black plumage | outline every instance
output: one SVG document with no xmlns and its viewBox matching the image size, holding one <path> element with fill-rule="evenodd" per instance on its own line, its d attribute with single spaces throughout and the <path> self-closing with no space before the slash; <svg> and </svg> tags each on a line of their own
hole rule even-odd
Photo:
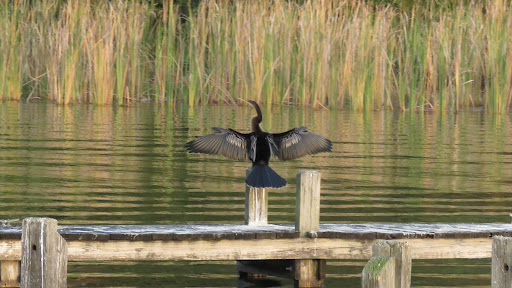
<svg viewBox="0 0 512 288">
<path fill-rule="evenodd" d="M 216 127 L 212 128 L 215 133 L 199 137 L 194 140 L 187 143 L 186 147 L 189 152 L 222 155 L 226 157 L 241 161 L 251 160 L 253 164 L 252 171 L 246 178 L 245 183 L 250 186 L 257 188 L 280 188 L 286 185 L 286 181 L 268 166 L 269 161 L 272 156 L 276 157 L 283 161 L 295 159 L 307 155 L 331 151 L 332 147 L 331 141 L 319 135 L 307 131 L 307 127 L 295 128 L 285 132 L 275 134 L 264 132 L 259 125 L 262 121 L 262 115 L 261 110 L 258 104 L 251 100 L 247 101 L 242 99 L 255 108 L 257 115 L 252 118 L 252 133 L 241 133 L 234 130 Z"/>
</svg>

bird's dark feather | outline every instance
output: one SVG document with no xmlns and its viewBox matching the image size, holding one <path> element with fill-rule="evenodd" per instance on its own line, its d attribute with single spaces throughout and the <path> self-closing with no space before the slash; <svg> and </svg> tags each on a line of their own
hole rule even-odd
<svg viewBox="0 0 512 288">
<path fill-rule="evenodd" d="M 242 161 L 247 160 L 247 142 L 249 144 L 250 134 L 240 133 L 234 130 L 216 127 L 212 127 L 215 133 L 199 137 L 187 143 L 186 146 L 187 150 L 192 153 L 200 153 L 220 155 L 237 160 Z"/>
<path fill-rule="evenodd" d="M 279 149 L 277 145 L 274 140 L 273 134 L 268 134 L 266 137 L 268 143 L 270 147 L 271 155 L 273 157 L 277 157 L 277 156 L 279 153 Z"/>
<path fill-rule="evenodd" d="M 254 162 L 256 158 L 257 148 L 257 138 L 255 135 L 251 135 L 250 138 L 250 145 L 248 155 L 249 155 L 249 159 Z"/>
<path fill-rule="evenodd" d="M 278 153 L 276 155 L 281 161 L 290 160 L 299 158 L 307 155 L 331 151 L 332 147 L 331 141 L 319 135 L 307 131 L 307 127 L 298 127 L 282 133 L 272 134 L 275 143 L 278 149 Z"/>
</svg>

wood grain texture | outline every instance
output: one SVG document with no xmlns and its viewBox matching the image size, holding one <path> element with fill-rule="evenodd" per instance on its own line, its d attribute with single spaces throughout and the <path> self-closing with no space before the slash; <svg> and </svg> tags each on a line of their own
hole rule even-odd
<svg viewBox="0 0 512 288">
<path fill-rule="evenodd" d="M 48 218 L 25 218 L 23 221 L 21 270 L 23 271 L 21 277 L 21 288 L 58 288 L 67 287 L 67 248 L 66 241 L 61 237 L 57 231 L 57 220 Z"/>
<path fill-rule="evenodd" d="M 311 259 L 304 259 L 300 260 L 295 260 L 294 269 L 294 276 L 295 280 L 294 282 L 294 286 L 300 288 L 304 288 L 323 287 L 323 283 L 325 279 L 326 275 L 325 271 L 326 269 L 326 264 L 325 260 Z"/>
<path fill-rule="evenodd" d="M 9 239 L 7 240 L 0 240 L 0 260 L 15 260 L 20 261 L 21 259 L 21 239 L 17 240 L 13 240 Z"/>
<path fill-rule="evenodd" d="M 507 288 L 511 287 L 512 283 L 512 238 L 506 237 L 497 236 L 493 238 L 492 245 L 492 265 L 491 288 Z"/>
<path fill-rule="evenodd" d="M 299 233 L 300 237 L 306 237 L 313 238 L 312 235 L 316 237 L 319 230 L 320 206 L 320 173 L 316 171 L 300 171 L 297 175 L 297 180 L 296 199 L 297 203 L 296 207 L 295 230 Z M 295 258 L 294 267 L 295 283 L 295 287 L 322 287 L 325 277 L 325 268 L 326 262 L 322 259 L 315 259 L 315 257 L 310 257 L 313 259 L 303 259 Z"/>
<path fill-rule="evenodd" d="M 20 261 L 6 260 L 2 260 L 4 261 L 0 261 L 0 287 L 20 287 Z"/>
<path fill-rule="evenodd" d="M 393 257 L 395 260 L 395 287 L 400 288 L 409 288 L 411 285 L 411 275 L 412 259 L 410 245 L 406 242 L 402 241 L 388 240 L 379 240 L 374 242 L 372 246 L 372 257 Z"/>
<path fill-rule="evenodd" d="M 300 171 L 297 175 L 297 189 L 296 196 L 297 200 L 295 226 L 295 230 L 299 233 L 301 237 L 305 237 L 308 232 L 315 231 L 319 231 L 320 207 L 320 173 L 316 171 Z"/>
<path fill-rule="evenodd" d="M 68 240 L 68 260 L 73 261 L 119 260 L 253 260 L 276 259 L 367 259 L 371 257 L 373 240 L 360 239 L 337 239 L 319 238 L 315 239 L 301 238 L 289 238 L 285 239 L 262 239 L 246 240 L 242 239 L 226 240 L 204 240 L 164 241 L 160 240 L 148 241 L 111 240 L 107 241 L 81 240 Z M 470 239 L 411 239 L 407 240 L 411 248 L 412 259 L 491 258 L 492 239 L 488 238 L 472 238 Z M 5 244 L 3 239 L 0 243 L 0 255 L 8 255 L 10 260 L 21 260 L 21 241 L 11 240 Z"/>
<path fill-rule="evenodd" d="M 394 286 L 402 288 L 409 288 L 411 285 L 412 258 L 410 245 L 406 242 L 398 241 L 390 241 L 390 256 L 395 258 L 395 264 L 396 282 Z"/>
<path fill-rule="evenodd" d="M 396 259 L 393 257 L 384 257 L 378 256 L 376 257 L 372 257 L 369 261 L 365 266 L 362 273 L 362 280 L 361 278 L 363 288 L 395 288 L 395 263 Z"/>
<path fill-rule="evenodd" d="M 70 259 L 77 260 L 91 259 L 108 260 L 128 260 L 132 259 L 147 260 L 255 260 L 278 259 L 312 259 L 316 258 L 325 259 L 337 258 L 337 254 L 351 254 L 358 258 L 361 253 L 369 255 L 369 251 L 360 251 L 366 246 L 356 242 L 343 243 L 341 248 L 337 243 L 317 241 L 310 239 L 294 238 L 296 239 L 256 239 L 252 240 L 184 241 L 153 241 L 149 242 L 119 241 L 100 242 L 96 241 L 74 241 L 68 242 Z"/>
</svg>

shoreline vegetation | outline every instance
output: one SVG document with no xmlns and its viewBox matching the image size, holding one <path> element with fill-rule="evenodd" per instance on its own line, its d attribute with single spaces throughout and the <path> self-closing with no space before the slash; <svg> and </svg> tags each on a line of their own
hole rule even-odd
<svg viewBox="0 0 512 288">
<path fill-rule="evenodd" d="M 351 0 L 313 0 L 302 3 L 280 0 L 249 1 L 205 0 L 187 11 L 170 1 L 110 1 L 18 0 L 0 2 L 0 101 L 26 101 L 44 99 L 63 105 L 74 103 L 91 103 L 99 105 L 125 105 L 148 100 L 170 106 L 182 101 L 192 107 L 207 103 L 235 103 L 236 98 L 252 99 L 267 105 L 283 104 L 367 111 L 384 109 L 454 111 L 477 106 L 494 113 L 503 113 L 509 110 L 512 98 L 512 6 L 510 1 L 462 1 L 450 7 L 438 7 L 423 0 L 405 10 L 393 5 Z"/>
</svg>

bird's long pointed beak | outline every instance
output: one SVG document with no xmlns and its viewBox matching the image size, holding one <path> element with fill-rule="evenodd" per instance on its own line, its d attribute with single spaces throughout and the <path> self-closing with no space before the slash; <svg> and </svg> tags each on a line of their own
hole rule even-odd
<svg viewBox="0 0 512 288">
<path fill-rule="evenodd" d="M 247 103 L 248 104 L 252 106 L 252 104 L 248 101 L 239 97 L 237 98 L 242 101 Z"/>
</svg>

